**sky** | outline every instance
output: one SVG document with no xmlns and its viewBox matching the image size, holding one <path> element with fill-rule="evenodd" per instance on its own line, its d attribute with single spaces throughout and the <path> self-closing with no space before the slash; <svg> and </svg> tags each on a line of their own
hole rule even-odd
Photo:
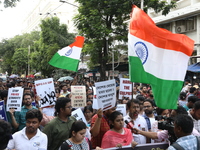
<svg viewBox="0 0 200 150">
<path fill-rule="evenodd" d="M 22 1 L 18 2 L 16 7 L 10 8 L 5 8 L 2 6 L 0 6 L 0 10 L 3 10 L 1 11 L 0 12 L 0 41 L 3 39 L 7 38 L 11 38 L 15 36 L 16 35 L 21 34 L 21 28 L 23 21 L 25 18 L 37 3 L 37 0 L 20 0 Z"/>
</svg>

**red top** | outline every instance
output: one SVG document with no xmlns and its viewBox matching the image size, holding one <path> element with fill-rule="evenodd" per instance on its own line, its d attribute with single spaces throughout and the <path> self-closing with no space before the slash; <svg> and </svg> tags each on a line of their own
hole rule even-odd
<svg viewBox="0 0 200 150">
<path fill-rule="evenodd" d="M 98 135 L 94 137 L 92 135 L 91 141 L 93 150 L 94 149 L 96 148 L 96 146 L 102 147 L 101 146 L 102 139 L 105 133 L 109 130 L 110 130 L 110 125 L 109 127 L 108 121 L 105 116 L 103 117 L 102 118 L 100 127 L 100 131 Z M 92 128 L 95 122 L 98 117 L 97 114 L 93 116 L 91 122 L 91 128 Z"/>
</svg>

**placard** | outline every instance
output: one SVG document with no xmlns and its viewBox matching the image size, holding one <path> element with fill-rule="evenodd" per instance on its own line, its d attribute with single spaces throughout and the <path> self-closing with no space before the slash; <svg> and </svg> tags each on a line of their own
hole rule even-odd
<svg viewBox="0 0 200 150">
<path fill-rule="evenodd" d="M 168 150 L 166 149 L 170 146 L 169 145 L 168 143 L 152 143 L 150 144 L 140 144 L 138 145 L 134 148 L 133 148 L 129 146 L 123 146 L 122 148 L 119 149 L 121 150 Z M 112 147 L 114 148 L 103 149 L 106 150 L 120 150 L 118 149 L 120 148 Z"/>
<path fill-rule="evenodd" d="M 115 106 L 116 102 L 116 84 L 114 79 L 112 80 L 111 80 L 100 82 L 95 83 L 96 91 L 96 96 L 98 104 L 97 108 L 102 108 L 103 110 L 104 111 L 111 108 Z"/>
<path fill-rule="evenodd" d="M 116 110 L 117 111 L 121 112 L 123 115 L 124 116 L 128 115 L 126 113 L 126 104 L 118 104 Z"/>
<path fill-rule="evenodd" d="M 119 95 L 119 99 L 122 99 L 124 97 L 129 97 L 130 100 L 132 97 L 132 81 L 131 83 L 130 79 L 124 78 L 120 78 L 120 86 Z"/>
<path fill-rule="evenodd" d="M 23 94 L 23 88 L 19 87 L 15 87 L 13 88 L 9 88 L 8 92 L 7 105 L 6 104 L 7 108 L 5 109 L 9 110 L 10 108 L 14 108 L 16 112 L 17 111 L 21 111 L 22 102 Z"/>
<path fill-rule="evenodd" d="M 7 121 L 7 118 L 6 113 L 4 107 L 4 100 L 0 101 L 0 119 Z"/>
<path fill-rule="evenodd" d="M 87 122 L 83 113 L 81 109 L 79 108 L 73 111 L 72 112 L 71 116 L 75 117 L 78 122 L 78 120 L 83 121 L 87 126 Z"/>
<path fill-rule="evenodd" d="M 71 99 L 71 103 L 72 107 L 76 107 L 74 108 L 81 107 L 85 107 L 86 105 L 86 90 L 85 86 L 71 86 L 71 92 L 72 96 Z"/>
<path fill-rule="evenodd" d="M 50 105 L 55 105 L 56 97 L 56 95 L 54 85 L 53 78 L 49 78 L 47 79 L 39 80 L 35 81 L 35 86 L 37 94 L 41 99 L 39 102 L 41 107 L 52 106 Z"/>
</svg>

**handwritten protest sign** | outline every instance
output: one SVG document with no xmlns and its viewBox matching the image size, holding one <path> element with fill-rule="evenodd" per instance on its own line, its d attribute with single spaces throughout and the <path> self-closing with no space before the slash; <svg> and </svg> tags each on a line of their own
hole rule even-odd
<svg viewBox="0 0 200 150">
<path fill-rule="evenodd" d="M 35 86 L 37 94 L 41 99 L 39 102 L 41 106 L 42 107 L 44 107 L 48 106 L 55 105 L 56 97 L 56 95 L 54 85 L 53 78 L 49 78 L 47 79 L 39 80 L 35 81 Z"/>
<path fill-rule="evenodd" d="M 79 108 L 73 111 L 72 112 L 72 116 L 76 118 L 76 120 L 78 120 L 83 121 L 87 126 L 87 122 L 83 113 L 81 109 Z"/>
<path fill-rule="evenodd" d="M 120 78 L 120 86 L 119 95 L 119 99 L 122 99 L 124 95 L 124 97 L 129 97 L 130 100 L 132 97 L 132 82 L 130 82 L 130 79 L 124 78 Z"/>
<path fill-rule="evenodd" d="M 121 112 L 123 115 L 124 116 L 126 116 L 126 104 L 118 104 L 116 110 L 117 111 Z"/>
<path fill-rule="evenodd" d="M 98 108 L 103 108 L 101 109 L 105 110 L 109 109 L 115 106 L 116 102 L 116 84 L 114 79 L 112 80 L 111 80 L 100 82 L 95 83 L 96 91 L 96 96 L 98 104 Z"/>
<path fill-rule="evenodd" d="M 4 101 L 0 101 L 0 119 L 7 121 L 6 113 L 4 107 Z"/>
<path fill-rule="evenodd" d="M 86 106 L 86 91 L 85 86 L 71 86 L 71 92 L 72 96 L 71 99 L 71 103 L 72 107 L 82 107 Z"/>
<path fill-rule="evenodd" d="M 9 88 L 8 92 L 7 107 L 6 109 L 9 110 L 10 108 L 14 108 L 16 112 L 17 111 L 21 111 L 22 102 L 23 94 L 23 88 L 19 87 L 14 87 L 16 88 Z"/>
</svg>

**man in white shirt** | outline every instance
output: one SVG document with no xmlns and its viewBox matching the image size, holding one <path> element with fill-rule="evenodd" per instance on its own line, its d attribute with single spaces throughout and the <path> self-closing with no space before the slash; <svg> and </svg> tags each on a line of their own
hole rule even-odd
<svg viewBox="0 0 200 150">
<path fill-rule="evenodd" d="M 147 131 L 148 131 L 147 124 L 144 118 L 140 115 L 139 114 L 140 110 L 139 101 L 137 100 L 131 100 L 127 102 L 127 107 L 129 111 L 129 112 L 124 118 L 124 120 L 128 120 L 126 121 L 131 122 L 134 124 L 134 128 L 136 128 L 140 130 Z M 139 144 L 145 144 L 146 142 L 146 137 L 142 135 L 137 134 L 133 134 L 134 140 L 135 141 Z M 126 128 L 126 125 L 125 126 Z"/>
<path fill-rule="evenodd" d="M 26 114 L 26 127 L 25 127 L 21 130 L 13 134 L 13 139 L 10 140 L 7 146 L 7 149 L 9 150 L 13 149 L 18 150 L 47 150 L 47 136 L 38 129 L 39 126 L 42 119 L 42 114 L 39 110 L 35 109 L 30 109 Z"/>
<path fill-rule="evenodd" d="M 200 133 L 200 101 L 198 101 L 194 103 L 193 108 L 188 111 L 188 115 L 192 118 L 194 124 L 194 128 Z"/>
</svg>

